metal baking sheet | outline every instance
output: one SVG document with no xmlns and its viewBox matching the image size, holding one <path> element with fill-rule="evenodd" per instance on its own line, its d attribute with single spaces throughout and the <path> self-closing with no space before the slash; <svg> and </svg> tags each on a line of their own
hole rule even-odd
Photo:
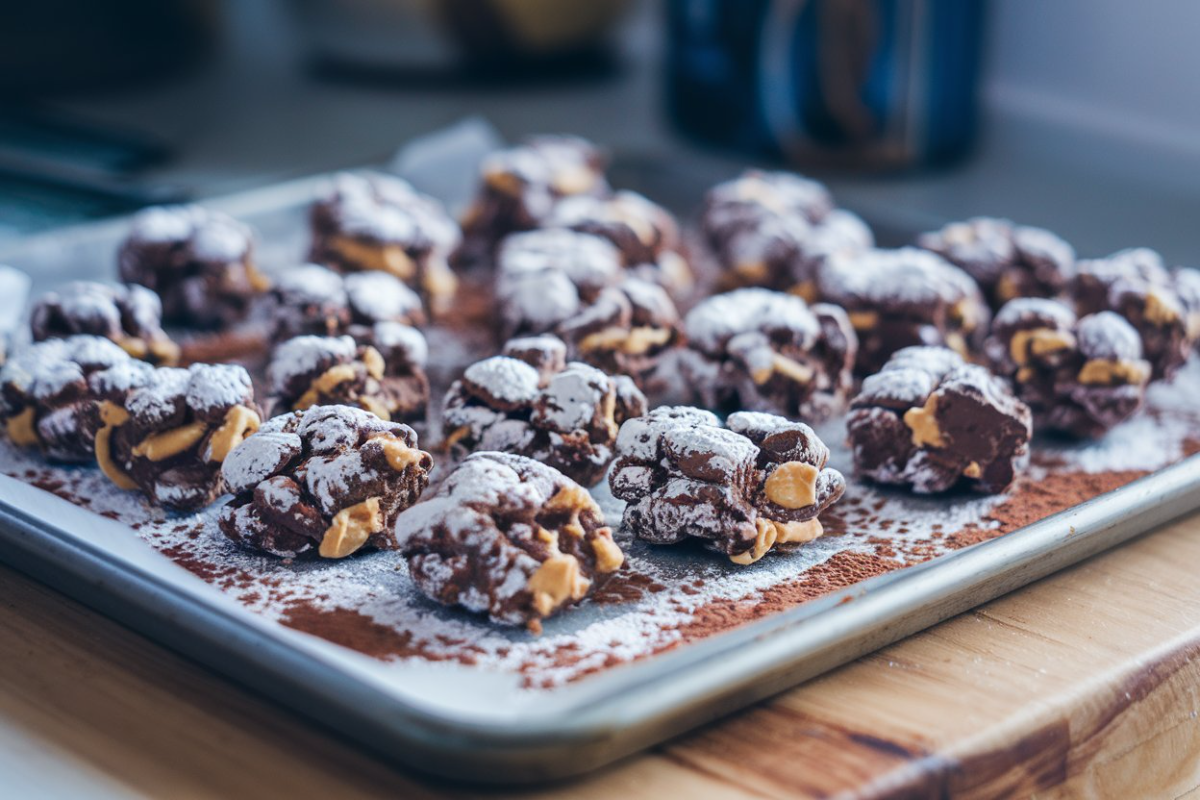
<svg viewBox="0 0 1200 800">
<path fill-rule="evenodd" d="M 1181 384 L 1158 392 L 1156 409 L 1101 446 L 1082 448 L 1050 443 L 1036 468 L 1052 476 L 1057 460 L 1101 470 L 1142 469 L 1154 474 L 1008 534 L 861 582 L 707 637 L 665 640 L 661 651 L 641 653 L 610 669 L 553 670 L 547 685 L 530 684 L 528 672 L 506 668 L 500 650 L 538 653 L 598 634 L 638 640 L 643 631 L 622 629 L 653 615 L 663 598 L 649 595 L 627 605 L 588 603 L 550 623 L 540 645 L 522 631 L 498 632 L 469 615 L 423 606 L 385 553 L 329 565 L 278 562 L 229 552 L 264 582 L 342 582 L 361 598 L 395 594 L 395 612 L 456 633 L 446 650 L 490 646 L 490 662 L 371 657 L 281 623 L 250 597 L 261 583 L 246 589 L 180 567 L 188 547 L 218 546 L 206 519 L 165 518 L 104 484 L 94 470 L 50 468 L 0 442 L 0 465 L 21 479 L 0 476 L 0 557 L 104 612 L 331 727 L 383 756 L 447 776 L 494 782 L 536 781 L 584 772 L 745 706 L 1200 507 L 1200 457 L 1185 458 L 1178 424 L 1165 429 L 1160 419 L 1196 397 L 1187 387 L 1200 385 L 1200 365 L 1192 363 Z M 695 575 L 706 575 L 708 597 L 733 597 L 803 573 L 848 548 L 868 553 L 871 542 L 843 534 L 748 570 L 717 563 L 710 554 L 683 548 L 653 550 L 627 541 L 633 561 L 658 580 L 682 582 Z M 119 220 L 39 236 L 0 257 L 35 273 L 37 292 L 70 278 L 111 276 L 113 250 L 127 223 Z M 320 176 L 212 203 L 258 228 L 262 264 L 293 263 L 304 250 L 304 208 L 329 182 Z M 856 485 L 859 508 L 885 505 L 926 521 L 945 518 L 947 526 L 982 524 L 1002 498 L 913 499 Z M 70 483 L 88 507 L 57 496 Z M 906 535 L 895 528 L 877 538 L 900 542 Z M 871 528 L 871 517 L 864 510 L 855 525 Z M 609 498 L 601 498 L 607 512 L 620 513 Z M 381 621 L 391 611 L 371 608 Z M 608 642 L 591 642 L 598 653 Z"/>
</svg>

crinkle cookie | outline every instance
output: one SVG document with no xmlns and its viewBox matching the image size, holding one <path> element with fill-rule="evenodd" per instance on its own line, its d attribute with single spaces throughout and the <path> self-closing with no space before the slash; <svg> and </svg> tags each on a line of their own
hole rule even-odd
<svg viewBox="0 0 1200 800">
<path fill-rule="evenodd" d="M 586 487 L 596 484 L 610 465 L 618 429 L 625 420 L 646 413 L 646 399 L 627 375 L 612 376 L 581 362 L 566 363 L 566 346 L 552 335 L 511 340 L 500 355 L 475 363 L 449 388 L 443 414 L 443 433 L 445 443 L 457 457 L 479 450 L 500 451 L 523 455 L 553 467 Z"/>
<path fill-rule="evenodd" d="M 227 537 L 246 548 L 288 558 L 315 551 L 321 558 L 342 558 L 366 548 L 395 549 L 398 543 L 392 527 L 399 513 L 416 503 L 427 485 L 433 458 L 418 447 L 417 434 L 407 425 L 385 421 L 368 412 L 344 405 L 317 406 L 271 419 L 230 453 L 221 469 L 232 498 L 222 510 L 218 525 Z"/>
<path fill-rule="evenodd" d="M 983 341 L 990 314 L 977 285 L 967 274 L 932 252 L 914 247 L 834 253 L 824 260 L 817 271 L 817 295 L 821 300 L 844 308 L 858 336 L 859 346 L 856 367 L 861 374 L 868 375 L 879 370 L 891 354 L 904 347 L 921 345 L 950 347 L 964 356 Z"/>
<path fill-rule="evenodd" d="M 344 173 L 336 176 L 333 192 L 313 205 L 310 215 L 313 237 L 309 259 L 345 272 L 383 272 L 396 277 L 420 295 L 431 314 L 440 315 L 448 309 L 457 287 L 457 279 L 447 261 L 462 239 L 458 227 L 438 201 L 419 193 L 404 180 L 383 174 Z"/>
<path fill-rule="evenodd" d="M 293 267 L 279 274 L 268 298 L 274 340 L 278 342 L 302 335 L 333 336 L 342 334 L 361 335 L 378 322 L 394 322 L 410 325 L 420 325 L 427 321 L 420 298 L 399 279 L 383 272 L 368 272 L 343 275 L 316 264 L 307 264 Z"/>
<path fill-rule="evenodd" d="M 269 407 L 271 416 L 290 411 L 304 410 L 317 405 L 348 405 L 365 409 L 385 420 L 411 423 L 425 420 L 429 396 L 429 383 L 424 370 L 427 354 L 426 340 L 418 330 L 398 323 L 377 323 L 366 340 L 358 341 L 349 336 L 331 337 L 301 336 L 291 339 L 276 347 L 267 371 L 270 388 Z"/>
<path fill-rule="evenodd" d="M 707 194 L 701 222 L 701 232 L 707 247 L 720 268 L 719 285 L 725 289 L 752 286 L 796 293 L 809 302 L 815 301 L 815 271 L 820 262 L 831 252 L 860 250 L 874 247 L 874 238 L 868 226 L 854 214 L 834 207 L 833 198 L 823 184 L 792 173 L 749 170 L 738 177 L 715 186 Z"/>
<path fill-rule="evenodd" d="M 543 229 L 510 235 L 504 240 L 497 253 L 495 285 L 502 337 L 548 333 L 595 301 L 603 290 L 619 283 L 625 274 L 619 251 L 609 241 L 596 236 L 563 229 Z"/>
<path fill-rule="evenodd" d="M 235 324 L 245 318 L 255 298 L 269 287 L 269 281 L 254 267 L 252 234 L 249 228 L 225 214 L 198 206 L 167 206 L 147 209 L 134 216 L 131 229 L 118 252 L 119 275 L 123 282 L 142 285 L 156 292 L 161 299 L 164 319 L 178 324 L 212 328 Z"/>
<path fill-rule="evenodd" d="M 910 486 L 916 493 L 937 493 L 961 486 L 985 493 L 1003 492 L 1028 462 L 1028 447 L 1032 432 L 1031 409 L 1014 396 L 1007 383 L 981 366 L 965 364 L 959 354 L 945 347 L 909 347 L 896 352 L 880 372 L 865 379 L 860 394 L 853 399 L 847 425 L 857 473 L 878 483 Z"/>
<path fill-rule="evenodd" d="M 1138 332 L 1142 340 L 1144 356 L 1152 365 L 1154 379 L 1170 378 L 1185 362 L 1194 342 L 1187 308 L 1177 289 L 1176 283 L 1157 252 L 1148 248 L 1134 248 L 1121 251 L 1101 259 L 1080 260 L 1075 278 L 1069 284 L 1069 294 L 1075 305 L 1076 312 L 1080 317 L 1106 310 L 1115 312 L 1127 320 Z"/>
<path fill-rule="evenodd" d="M 1097 437 L 1131 416 L 1142 406 L 1151 372 L 1150 364 L 1142 358 L 1142 346 L 1137 331 L 1116 313 L 1104 311 L 1078 319 L 1068 305 L 1054 300 L 1026 298 L 1010 301 L 997 313 L 984 349 L 996 373 L 1011 378 L 1017 396 L 1032 409 L 1035 430 L 1052 430 L 1080 437 Z"/>
<path fill-rule="evenodd" d="M 43 295 L 33 306 L 30 315 L 30 325 L 33 341 L 39 341 L 81 335 L 100 336 L 116 343 L 133 357 L 161 366 L 172 366 L 178 362 L 181 350 L 168 336 L 161 326 L 162 308 L 160 299 L 156 294 L 142 286 L 134 284 L 124 285 L 87 281 L 75 281 Z"/>
<path fill-rule="evenodd" d="M 559 201 L 542 224 L 549 228 L 563 228 L 604 238 L 614 245 L 620 253 L 626 270 L 637 277 L 662 286 L 675 297 L 682 296 L 690 290 L 694 280 L 690 266 L 682 254 L 678 226 L 670 212 L 641 195 L 630 191 L 619 191 L 607 196 L 576 195 Z"/>
<path fill-rule="evenodd" d="M 688 407 L 661 407 L 623 424 L 617 439 L 617 459 L 609 479 L 613 495 L 627 502 L 623 524 L 640 538 L 655 544 L 674 544 L 694 538 L 740 565 L 749 565 L 770 552 L 787 552 L 823 535 L 819 515 L 843 495 L 846 483 L 840 472 L 825 466 L 830 452 L 809 426 L 769 414 L 742 411 L 729 416 L 725 429 L 711 412 Z"/>
<path fill-rule="evenodd" d="M 995 308 L 1016 297 L 1055 297 L 1062 293 L 1074 272 L 1075 252 L 1069 243 L 1050 231 L 1040 228 L 1015 224 L 1007 220 L 987 217 L 978 217 L 951 223 L 939 230 L 923 234 L 917 240 L 918 246 L 932 251 L 964 270 L 978 283 Z"/>
<path fill-rule="evenodd" d="M 692 309 L 684 319 L 683 328 L 687 349 L 680 357 L 680 369 L 693 396 L 706 408 L 726 413 L 740 409 L 775 413 L 785 416 L 824 419 L 844 409 L 853 380 L 852 372 L 858 340 L 845 312 L 837 306 L 819 303 L 810 307 L 800 297 L 759 288 L 745 288 L 709 298 Z"/>
<path fill-rule="evenodd" d="M 13 444 L 24 447 L 38 447 L 50 459 L 63 462 L 87 463 L 95 458 L 95 438 L 100 425 L 100 410 L 103 402 L 121 403 L 128 391 L 146 382 L 154 368 L 147 363 L 131 359 L 126 352 L 109 339 L 86 334 L 59 339 L 51 339 L 17 350 L 0 370 L 0 413 L 8 438 Z"/>
<path fill-rule="evenodd" d="M 223 492 L 220 469 L 228 454 L 259 427 L 262 415 L 254 399 L 249 373 L 241 366 L 196 364 L 187 369 L 159 368 L 153 371 L 145 383 L 129 392 L 122 402 L 102 402 L 99 413 L 101 424 L 95 439 L 96 458 L 103 472 L 121 489 L 139 489 L 157 504 L 176 511 L 192 511 L 209 504 Z"/>
<path fill-rule="evenodd" d="M 624 557 L 594 500 L 583 488 L 553 468 L 521 455 L 479 451 L 466 459 L 423 501 L 398 516 L 394 528 L 414 582 L 427 597 L 441 604 L 487 614 L 493 624 L 524 625 L 535 633 L 541 630 L 543 620 L 584 599 L 588 593 L 622 567 Z"/>
</svg>

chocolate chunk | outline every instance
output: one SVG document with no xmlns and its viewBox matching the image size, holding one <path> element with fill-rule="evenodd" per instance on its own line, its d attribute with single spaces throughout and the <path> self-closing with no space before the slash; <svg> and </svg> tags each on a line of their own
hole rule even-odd
<svg viewBox="0 0 1200 800">
<path fill-rule="evenodd" d="M 342 405 L 326 405 L 273 418 L 233 450 L 224 461 L 221 474 L 233 497 L 222 510 L 218 525 L 228 538 L 247 548 L 282 557 L 293 557 L 313 552 L 324 558 L 342 558 L 366 548 L 395 549 L 398 545 L 393 526 L 399 514 L 417 502 L 427 485 L 432 456 L 419 449 L 416 432 L 404 424 L 384 421 L 366 411 Z"/>
<path fill-rule="evenodd" d="M 449 475 L 426 500 L 405 511 L 395 522 L 395 531 L 411 575 L 420 590 L 435 602 L 486 614 L 495 624 L 524 625 L 537 633 L 543 620 L 580 601 L 622 566 L 624 557 L 593 498 L 580 486 L 550 466 L 519 455 L 483 451 L 470 456 Z"/>
<path fill-rule="evenodd" d="M 787 416 L 801 416 L 823 420 L 844 409 L 852 379 L 852 371 L 858 340 L 846 314 L 836 306 L 819 304 L 810 308 L 800 297 L 758 288 L 744 288 L 710 298 L 696 306 L 684 319 L 683 332 L 689 348 L 680 356 L 680 369 L 694 399 L 708 408 L 727 413 L 739 409 L 766 411 Z"/>
<path fill-rule="evenodd" d="M 225 214 L 197 206 L 152 207 L 139 213 L 133 219 L 131 230 L 119 249 L 118 262 L 120 277 L 123 282 L 142 285 L 156 292 L 161 299 L 163 317 L 170 322 L 209 328 L 235 324 L 245 318 L 255 298 L 268 288 L 269 283 L 253 265 L 253 239 L 249 228 Z"/>
<path fill-rule="evenodd" d="M 1063 302 L 1041 299 L 1017 299 L 1005 305 L 997 314 L 984 350 L 996 372 L 1012 380 L 1016 395 L 1031 408 L 1035 429 L 1060 432 L 1079 437 L 1098 437 L 1134 414 L 1141 407 L 1151 372 L 1150 364 L 1142 358 L 1142 342 L 1136 330 L 1117 314 L 1104 311 L 1077 320 L 1073 311 Z"/>
<path fill-rule="evenodd" d="M 398 178 L 381 174 L 344 173 L 336 176 L 333 192 L 313 205 L 310 215 L 313 235 L 310 259 L 345 272 L 381 272 L 395 277 L 419 294 L 431 314 L 440 315 L 448 310 L 457 287 L 457 279 L 448 264 L 449 257 L 460 244 L 461 234 L 456 224 L 437 201 L 416 191 L 410 184 Z"/>
<path fill-rule="evenodd" d="M 918 246 L 932 251 L 964 270 L 979 284 L 995 308 L 1014 298 L 1027 297 L 1055 297 L 1062 293 L 1074 272 L 1075 252 L 1068 243 L 1048 230 L 1029 226 L 1016 225 L 1008 220 L 985 217 L 978 217 L 952 223 L 939 230 L 921 235 L 918 239 Z"/>
<path fill-rule="evenodd" d="M 876 372 L 895 351 L 908 346 L 948 346 L 963 355 L 982 342 L 990 315 L 979 289 L 968 274 L 931 252 L 912 247 L 890 250 L 880 249 L 833 253 L 824 260 L 817 271 L 817 295 L 821 300 L 844 308 L 858 336 L 857 372 L 866 375 Z"/>
<path fill-rule="evenodd" d="M 770 414 L 747 412 L 732 413 L 724 429 L 712 413 L 688 407 L 662 407 L 622 424 L 617 443 L 617 459 L 609 478 L 613 495 L 627 502 L 623 524 L 641 539 L 657 544 L 673 544 L 694 538 L 741 565 L 753 563 L 770 551 L 788 552 L 824 533 L 818 516 L 844 494 L 845 482 L 840 472 L 826 467 L 829 451 L 809 426 Z"/>
<path fill-rule="evenodd" d="M 936 347 L 914 347 L 899 350 L 880 372 L 865 379 L 860 394 L 854 398 L 847 425 L 857 472 L 862 476 L 883 484 L 909 485 L 917 494 L 942 492 L 960 486 L 987 493 L 1003 492 L 1028 461 L 1028 446 L 1032 433 L 1031 410 L 1014 396 L 1006 383 L 980 366 L 965 364 L 953 350 Z"/>
<path fill-rule="evenodd" d="M 173 366 L 179 359 L 179 348 L 167 335 L 161 326 L 162 306 L 158 295 L 137 284 L 115 285 L 91 281 L 77 281 L 45 294 L 34 305 L 30 314 L 30 325 L 33 341 L 83 335 L 100 336 L 116 343 L 132 356 L 156 365 Z"/>
<path fill-rule="evenodd" d="M 345 334 L 359 337 L 368 335 L 370 329 L 379 322 L 394 322 L 409 325 L 421 325 L 426 321 L 420 298 L 399 279 L 381 272 L 352 274 L 344 276 L 316 264 L 306 264 L 293 267 L 280 273 L 269 294 L 268 302 L 275 341 L 279 342 L 301 335 L 330 336 Z"/>
<path fill-rule="evenodd" d="M 224 491 L 219 471 L 226 456 L 259 427 L 262 415 L 254 400 L 250 377 L 241 366 L 196 364 L 187 369 L 156 368 L 143 384 L 129 391 L 122 401 L 104 401 L 99 408 L 100 426 L 95 439 L 96 456 L 101 469 L 121 489 L 140 489 L 154 502 L 171 510 L 192 511 L 209 504 Z"/>
<path fill-rule="evenodd" d="M 521 454 L 553 467 L 579 483 L 590 486 L 600 480 L 611 461 L 618 428 L 625 419 L 646 413 L 646 399 L 627 376 L 611 376 L 584 363 L 563 361 L 564 344 L 550 336 L 514 340 L 505 347 L 505 354 L 474 363 L 448 390 L 443 417 L 444 439 L 456 458 L 481 449 Z"/>
</svg>

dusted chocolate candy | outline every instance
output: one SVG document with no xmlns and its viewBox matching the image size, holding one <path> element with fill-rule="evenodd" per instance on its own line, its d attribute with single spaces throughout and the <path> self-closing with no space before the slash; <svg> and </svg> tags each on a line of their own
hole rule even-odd
<svg viewBox="0 0 1200 800">
<path fill-rule="evenodd" d="M 30 326 L 34 342 L 83 334 L 99 336 L 113 341 L 132 356 L 157 365 L 170 366 L 178 362 L 180 351 L 178 345 L 171 341 L 161 326 L 162 306 L 158 296 L 141 285 L 115 285 L 90 281 L 70 282 L 57 290 L 45 294 L 33 306 L 30 316 Z"/>
<path fill-rule="evenodd" d="M 395 322 L 411 325 L 423 324 L 426 320 L 420 298 L 399 279 L 381 272 L 358 273 L 344 276 L 316 264 L 305 264 L 281 272 L 270 292 L 269 305 L 275 341 L 282 341 L 301 335 L 333 336 L 346 333 L 357 336 L 365 333 L 378 322 Z"/>
<path fill-rule="evenodd" d="M 40 448 L 47 457 L 55 461 L 87 463 L 95 457 L 95 437 L 100 425 L 100 407 L 106 401 L 121 403 L 129 390 L 146 382 L 154 368 L 144 362 L 132 360 L 125 351 L 108 339 L 89 335 L 79 335 L 60 339 L 51 339 L 17 350 L 0 370 L 0 414 L 9 440 L 17 446 Z"/>
<path fill-rule="evenodd" d="M 853 380 L 852 372 L 858 341 L 845 312 L 837 306 L 819 304 L 809 307 L 800 297 L 758 288 L 745 288 L 709 298 L 690 311 L 684 319 L 683 330 L 688 349 L 680 357 L 681 372 L 693 396 L 705 407 L 726 413 L 740 409 L 771 412 L 782 415 L 824 419 L 844 409 Z"/>
<path fill-rule="evenodd" d="M 1030 408 L 1014 396 L 1006 383 L 983 367 L 965 364 L 959 354 L 945 347 L 910 347 L 897 351 L 880 372 L 865 379 L 846 422 L 858 474 L 882 484 L 910 485 L 916 493 L 938 493 L 960 486 L 991 494 L 1004 491 L 1027 462 L 1032 428 Z"/>
<path fill-rule="evenodd" d="M 990 314 L 979 289 L 968 275 L 932 252 L 907 247 L 896 249 L 878 249 L 831 254 L 821 265 L 817 274 L 817 293 L 821 300 L 844 308 L 858 336 L 859 344 L 856 370 L 868 375 L 880 369 L 891 354 L 904 347 L 919 345 L 945 345 L 964 355 L 983 340 Z"/>
<path fill-rule="evenodd" d="M 448 264 L 449 255 L 460 245 L 461 235 L 456 224 L 437 201 L 416 191 L 410 184 L 398 178 L 381 174 L 342 174 L 336 176 L 334 191 L 311 208 L 313 236 L 310 259 L 345 272 L 376 271 L 392 275 L 416 291 L 434 315 L 447 311 L 457 286 L 457 279 Z"/>
<path fill-rule="evenodd" d="M 487 614 L 492 623 L 527 626 L 532 632 L 540 632 L 542 620 L 582 600 L 622 566 L 624 557 L 594 500 L 582 487 L 551 467 L 520 455 L 481 451 L 468 457 L 437 487 L 430 497 L 401 514 L 394 527 L 411 576 L 419 589 L 435 602 Z"/>
<path fill-rule="evenodd" d="M 1152 365 L 1154 379 L 1170 378 L 1185 361 L 1194 342 L 1189 335 L 1189 320 L 1187 310 L 1176 288 L 1175 281 L 1157 252 L 1148 248 L 1135 248 L 1121 251 L 1102 259 L 1080 260 L 1077 272 L 1069 287 L 1069 293 L 1080 317 L 1106 310 L 1114 311 L 1126 319 L 1138 332 L 1142 340 L 1144 356 Z"/>
<path fill-rule="evenodd" d="M 502 336 L 507 339 L 519 335 L 548 333 L 595 301 L 601 291 L 616 284 L 622 279 L 624 271 L 619 251 L 608 241 L 599 237 L 562 229 L 544 229 L 510 235 L 503 242 L 496 256 L 496 292 Z"/>
<path fill-rule="evenodd" d="M 1010 301 L 997 313 L 984 349 L 996 372 L 1012 379 L 1017 397 L 1030 406 L 1036 430 L 1053 430 L 1080 437 L 1097 437 L 1134 414 L 1142 405 L 1152 369 L 1142 357 L 1141 341 L 1135 329 L 1116 313 L 1104 311 L 1077 320 L 1069 306 L 1053 300 L 1027 298 Z"/>
<path fill-rule="evenodd" d="M 351 405 L 370 411 L 385 420 L 411 423 L 425 420 L 429 396 L 429 384 L 424 369 L 428 349 L 423 335 L 416 329 L 396 323 L 377 323 L 362 343 L 349 336 L 331 337 L 303 336 L 292 338 L 275 348 L 267 373 L 270 386 L 269 412 L 271 416 L 293 410 L 304 410 L 316 405 Z"/>
<path fill-rule="evenodd" d="M 846 481 L 838 471 L 825 467 L 830 452 L 809 426 L 767 413 L 741 412 L 730 415 L 724 429 L 713 413 L 689 407 L 661 407 L 623 424 L 617 439 L 617 459 L 609 479 L 613 495 L 627 502 L 623 524 L 641 539 L 657 544 L 675 544 L 694 537 L 742 566 L 753 563 L 770 551 L 787 552 L 823 535 L 819 515 L 843 495 Z"/>
<path fill-rule="evenodd" d="M 343 405 L 327 405 L 273 418 L 229 454 L 222 468 L 223 479 L 233 497 L 221 511 L 219 526 L 228 538 L 245 547 L 289 559 L 313 551 L 322 558 L 344 558 L 366 547 L 395 550 L 397 542 L 392 526 L 400 512 L 416 503 L 427 485 L 433 458 L 418 448 L 417 434 L 407 425 L 385 421 L 368 412 Z"/>
<path fill-rule="evenodd" d="M 985 217 L 976 217 L 965 221 L 951 223 L 939 230 L 921 235 L 917 242 L 920 247 L 933 251 L 965 271 L 978 283 L 995 308 L 1018 297 L 1055 297 L 1062 293 L 1074 272 L 1075 252 L 1068 243 L 1050 231 L 1036 227 L 1017 225 L 1007 220 Z"/>
<path fill-rule="evenodd" d="M 578 195 L 564 199 L 557 203 L 542 224 L 549 228 L 564 228 L 601 237 L 612 243 L 621 254 L 625 268 L 638 277 L 662 286 L 675 297 L 684 294 L 692 287 L 693 276 L 689 265 L 680 252 L 680 239 L 677 223 L 668 211 L 641 195 L 630 191 L 620 191 L 605 197 Z"/>
<path fill-rule="evenodd" d="M 662 287 L 636 278 L 627 278 L 617 286 L 603 290 L 592 303 L 559 325 L 556 332 L 567 344 L 569 357 L 594 365 L 606 373 L 630 375 L 642 389 L 650 382 L 663 354 L 675 347 L 679 341 L 679 317 L 674 303 Z"/>
<path fill-rule="evenodd" d="M 269 283 L 257 270 L 252 262 L 253 239 L 249 228 L 225 214 L 198 206 L 151 207 L 133 217 L 131 230 L 117 253 L 121 281 L 142 285 L 156 292 L 161 299 L 164 319 L 178 324 L 211 327 L 231 325 L 244 319 L 254 299 L 268 288 Z"/>
<path fill-rule="evenodd" d="M 121 489 L 139 489 L 156 503 L 172 510 L 193 511 L 210 503 L 224 491 L 220 475 L 222 462 L 246 437 L 258 429 L 261 420 L 248 373 L 241 366 L 196 364 L 187 369 L 157 368 L 144 384 L 130 391 L 122 402 L 103 402 L 99 411 L 101 426 L 96 435 L 96 458 L 103 472 Z"/>
<path fill-rule="evenodd" d="M 465 242 L 463 256 L 468 260 L 489 260 L 495 245 L 510 233 L 538 228 L 560 199 L 576 195 L 604 196 L 610 192 L 604 176 L 605 159 L 595 145 L 578 137 L 548 135 L 532 137 L 514 147 L 493 152 L 481 161 L 479 192 L 462 220 Z"/>
<path fill-rule="evenodd" d="M 443 431 L 446 444 L 457 458 L 481 449 L 525 455 L 558 470 L 579 483 L 590 487 L 601 479 L 613 457 L 613 448 L 620 423 L 646 412 L 646 399 L 628 376 L 611 376 L 580 362 L 565 362 L 566 346 L 552 335 L 510 340 L 503 354 L 474 364 L 449 388 L 443 414 Z"/>
<path fill-rule="evenodd" d="M 748 170 L 737 178 L 715 186 L 708 192 L 701 222 L 701 232 L 721 271 L 718 284 L 726 289 L 744 286 L 755 286 L 796 293 L 811 302 L 815 298 L 814 283 L 816 267 L 830 252 L 862 250 L 874 246 L 874 237 L 864 222 L 852 213 L 833 207 L 833 199 L 823 184 L 791 173 Z"/>
</svg>

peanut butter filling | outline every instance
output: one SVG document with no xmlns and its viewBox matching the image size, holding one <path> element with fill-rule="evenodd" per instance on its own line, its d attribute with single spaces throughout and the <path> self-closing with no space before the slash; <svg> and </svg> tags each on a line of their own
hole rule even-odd
<svg viewBox="0 0 1200 800">
<path fill-rule="evenodd" d="M 735 283 L 739 283 L 749 285 L 755 285 L 765 281 L 769 274 L 768 268 L 765 262 L 761 261 L 747 261 L 736 263 L 733 269 L 735 279 Z"/>
<path fill-rule="evenodd" d="M 1074 348 L 1077 343 L 1074 335 L 1066 331 L 1060 331 L 1050 328 L 1038 328 L 1027 330 L 1020 330 L 1015 332 L 1010 343 L 1010 355 L 1015 363 L 1022 366 L 1028 363 L 1029 355 L 1041 356 Z"/>
<path fill-rule="evenodd" d="M 365 410 L 370 412 L 384 421 L 391 421 L 391 414 L 388 408 L 387 408 L 375 398 L 369 395 L 365 395 L 358 398 L 359 405 Z"/>
<path fill-rule="evenodd" d="M 146 360 L 148 355 L 153 356 L 155 361 L 162 366 L 174 366 L 179 362 L 181 351 L 179 346 L 169 339 L 155 339 L 148 341 L 140 337 L 130 337 L 119 338 L 116 343 L 127 353 L 132 357 L 139 360 Z"/>
<path fill-rule="evenodd" d="M 383 530 L 384 522 L 380 510 L 380 498 L 372 497 L 362 502 L 339 511 L 334 517 L 323 537 L 318 552 L 321 557 L 335 559 L 343 558 L 359 550 L 368 540 L 370 536 Z"/>
<path fill-rule="evenodd" d="M 386 272 L 406 282 L 410 281 L 417 275 L 417 265 L 398 244 L 369 244 L 344 235 L 331 238 L 330 245 L 340 256 L 364 270 Z"/>
<path fill-rule="evenodd" d="M 853 328 L 857 331 L 864 331 L 871 330 L 877 327 L 880 321 L 880 317 L 877 311 L 852 311 L 847 314 Z"/>
<path fill-rule="evenodd" d="M 580 194 L 588 191 L 594 186 L 597 177 L 594 171 L 585 166 L 558 169 L 553 176 L 551 182 L 555 191 L 564 196 Z"/>
<path fill-rule="evenodd" d="M 382 356 L 376 348 L 369 346 L 365 348 L 362 357 L 362 361 L 369 375 L 377 380 L 383 379 L 386 365 Z"/>
<path fill-rule="evenodd" d="M 615 326 L 588 335 L 579 342 L 579 349 L 584 352 L 605 351 L 616 351 L 631 355 L 643 355 L 655 347 L 665 345 L 673 335 L 670 328 L 658 328 L 647 326 L 635 327 L 628 330 Z"/>
<path fill-rule="evenodd" d="M 309 388 L 296 402 L 293 406 L 294 410 L 301 411 L 306 410 L 318 403 L 322 395 L 328 395 L 339 385 L 356 379 L 356 370 L 352 364 L 340 364 L 331 368 L 313 380 Z"/>
<path fill-rule="evenodd" d="M 422 288 L 432 302 L 443 301 L 452 297 L 457 292 L 458 280 L 448 266 L 431 264 L 421 279 Z"/>
<path fill-rule="evenodd" d="M 907 410 L 903 417 L 904 422 L 912 431 L 912 443 L 918 447 L 925 447 L 944 448 L 947 444 L 943 434 L 938 425 L 936 415 L 938 398 L 937 394 L 931 394 L 923 407 L 914 407 Z"/>
<path fill-rule="evenodd" d="M 248 260 L 244 265 L 244 270 L 247 282 L 253 291 L 260 293 L 265 292 L 271 288 L 271 281 Z"/>
<path fill-rule="evenodd" d="M 1079 383 L 1087 385 L 1108 385 L 1139 384 L 1145 381 L 1148 376 L 1145 366 L 1135 361 L 1125 360 L 1094 359 L 1086 362 L 1081 369 L 1077 377 Z"/>
<path fill-rule="evenodd" d="M 223 422 L 214 432 L 208 443 L 206 460 L 210 462 L 223 463 L 228 454 L 244 441 L 246 437 L 258 430 L 262 420 L 255 411 L 245 406 L 238 405 L 230 409 L 226 414 Z"/>
<path fill-rule="evenodd" d="M 582 575 L 578 561 L 574 556 L 566 554 L 556 554 L 541 564 L 528 581 L 527 586 L 533 597 L 533 607 L 540 616 L 546 617 L 569 599 L 575 601 L 583 599 L 592 583 Z"/>
<path fill-rule="evenodd" d="M 972 332 L 980 323 L 978 308 L 969 298 L 963 298 L 950 307 L 948 314 L 950 320 L 957 324 L 964 332 Z"/>
<path fill-rule="evenodd" d="M 153 462 L 158 462 L 185 452 L 197 444 L 207 433 L 207 426 L 202 422 L 197 421 L 160 433 L 149 436 L 133 448 L 132 455 L 136 457 L 144 457 Z"/>
<path fill-rule="evenodd" d="M 1145 319 L 1158 327 L 1162 327 L 1175 323 L 1179 318 L 1179 312 L 1170 302 L 1166 301 L 1158 294 L 1152 291 L 1147 294 L 1144 312 Z"/>
<path fill-rule="evenodd" d="M 11 441 L 17 446 L 26 447 L 37 445 L 39 441 L 35 427 L 35 409 L 31 404 L 18 414 L 8 419 L 6 423 L 6 431 Z"/>
<path fill-rule="evenodd" d="M 408 446 L 403 440 L 387 434 L 372 439 L 380 442 L 384 453 L 390 467 L 397 472 L 403 472 L 413 465 L 418 463 L 429 454 L 422 450 Z"/>
<path fill-rule="evenodd" d="M 129 415 L 123 408 L 109 401 L 105 401 L 100 408 L 100 415 L 102 426 L 97 433 L 95 440 L 95 452 L 98 464 L 104 474 L 120 489 L 131 490 L 138 488 L 136 483 L 113 462 L 111 451 L 111 436 L 113 431 L 128 421 Z"/>
<path fill-rule="evenodd" d="M 812 304 L 816 302 L 818 298 L 817 288 L 815 282 L 811 281 L 803 281 L 793 286 L 789 291 L 792 294 L 798 296 L 807 303 Z M 858 312 L 862 314 L 867 312 Z"/>
<path fill-rule="evenodd" d="M 777 373 L 799 384 L 808 384 L 816 374 L 813 368 L 787 357 L 776 354 L 772 362 L 772 373 Z"/>
<path fill-rule="evenodd" d="M 759 560 L 777 544 L 794 543 L 802 543 L 814 540 L 823 534 L 823 527 L 817 518 L 801 522 L 779 522 L 761 517 L 756 521 L 757 535 L 753 546 L 749 551 L 730 556 L 731 562 L 743 566 L 752 564 Z"/>
<path fill-rule="evenodd" d="M 781 507 L 794 510 L 812 505 L 816 499 L 816 484 L 820 471 L 813 465 L 797 461 L 782 463 L 774 469 L 765 481 L 764 493 L 768 500 Z"/>
</svg>

